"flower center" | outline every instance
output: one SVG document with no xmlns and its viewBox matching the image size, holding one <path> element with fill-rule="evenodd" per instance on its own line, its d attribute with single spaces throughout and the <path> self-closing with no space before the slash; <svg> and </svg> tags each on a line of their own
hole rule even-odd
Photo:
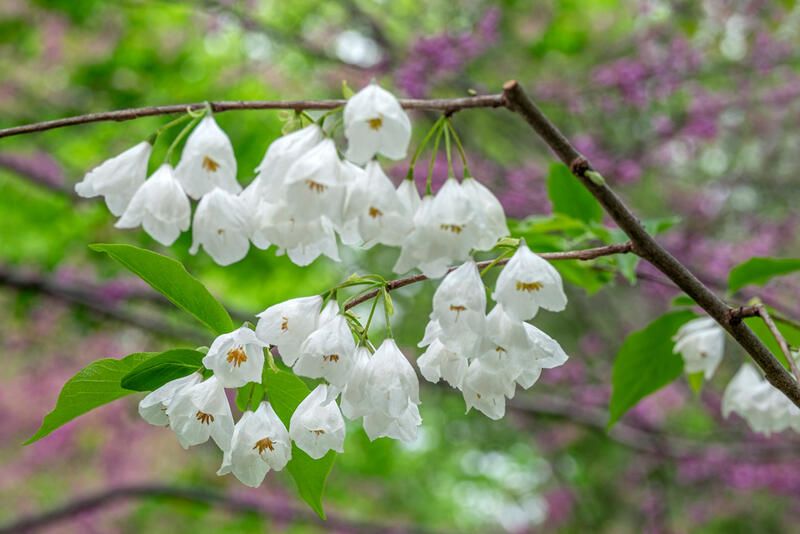
<svg viewBox="0 0 800 534">
<path fill-rule="evenodd" d="M 289 322 L 288 317 L 282 316 L 282 320 L 280 325 L 280 329 L 283 333 L 287 331 L 289 327 L 288 322 Z"/>
<path fill-rule="evenodd" d="M 456 312 L 456 321 L 457 321 L 459 317 L 461 312 L 466 311 L 466 307 L 462 305 L 459 305 L 451 304 L 449 308 L 450 310 Z"/>
<path fill-rule="evenodd" d="M 374 207 L 370 207 L 368 211 L 368 215 L 372 218 L 374 219 L 383 215 L 383 212 L 377 208 Z"/>
<path fill-rule="evenodd" d="M 319 429 L 317 430 L 312 430 L 310 431 L 316 435 L 317 436 L 321 436 L 319 435 L 325 434 L 325 430 Z"/>
<path fill-rule="evenodd" d="M 200 423 L 209 425 L 214 422 L 214 416 L 210 414 L 201 411 L 197 411 L 195 417 Z"/>
<path fill-rule="evenodd" d="M 323 357 L 323 361 L 335 363 L 339 361 L 340 357 L 338 354 L 332 354 L 328 355 L 324 355 Z"/>
<path fill-rule="evenodd" d="M 216 172 L 221 164 L 208 156 L 204 156 L 202 163 L 202 167 L 209 172 Z"/>
<path fill-rule="evenodd" d="M 533 292 L 538 291 L 543 288 L 543 283 L 536 281 L 532 282 L 528 282 L 516 281 L 516 291 Z"/>
<path fill-rule="evenodd" d="M 308 186 L 309 189 L 317 193 L 323 193 L 327 188 L 327 186 L 325 185 L 312 180 L 305 180 L 305 182 Z"/>
<path fill-rule="evenodd" d="M 380 129 L 382 125 L 382 121 L 383 122 L 381 117 L 375 117 L 377 118 L 372 118 L 367 121 L 371 129 L 376 131 Z"/>
<path fill-rule="evenodd" d="M 274 451 L 274 442 L 268 437 L 259 440 L 254 444 L 253 450 L 258 450 L 259 454 L 263 454 L 265 450 L 269 449 L 270 451 Z"/>
<path fill-rule="evenodd" d="M 495 351 L 498 353 L 504 352 L 503 353 L 507 352 L 505 348 L 501 346 L 496 346 L 496 347 Z"/>
<path fill-rule="evenodd" d="M 456 234 L 461 234 L 464 228 L 464 225 L 450 224 L 440 224 L 440 229 L 446 231 Z"/>
<path fill-rule="evenodd" d="M 242 347 L 237 347 L 228 351 L 226 361 L 236 367 L 238 367 L 248 359 L 246 354 Z"/>
</svg>

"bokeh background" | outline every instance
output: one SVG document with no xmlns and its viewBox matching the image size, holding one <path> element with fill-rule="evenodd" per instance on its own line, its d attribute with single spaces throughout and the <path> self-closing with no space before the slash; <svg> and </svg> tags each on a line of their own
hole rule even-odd
<svg viewBox="0 0 800 534">
<path fill-rule="evenodd" d="M 503 421 L 493 422 L 476 412 L 466 414 L 459 393 L 426 383 L 422 389 L 424 423 L 418 441 L 408 446 L 385 439 L 370 443 L 358 425 L 352 425 L 327 489 L 328 525 L 322 525 L 297 497 L 288 476 L 270 474 L 261 489 L 249 490 L 230 477 L 216 477 L 220 454 L 210 444 L 184 452 L 168 430 L 150 427 L 136 416 L 136 399 L 118 401 L 72 423 L 30 447 L 21 445 L 52 407 L 63 382 L 91 360 L 138 351 L 209 343 L 206 335 L 138 281 L 86 246 L 94 242 L 131 242 L 177 257 L 243 319 L 285 298 L 321 292 L 354 270 L 389 273 L 396 251 L 346 252 L 341 265 L 322 260 L 303 270 L 271 252 L 252 251 L 246 260 L 223 270 L 204 255 L 188 256 L 189 234 L 166 251 L 142 233 L 117 231 L 102 202 L 77 199 L 72 188 L 89 168 L 149 136 L 166 118 L 148 118 L 122 124 L 94 124 L 0 140 L 0 525 L 95 494 L 104 497 L 51 522 L 45 532 L 348 532 L 382 530 L 397 532 L 792 532 L 800 511 L 800 442 L 794 434 L 758 438 L 739 419 L 723 420 L 719 409 L 721 392 L 743 357 L 730 343 L 718 375 L 696 395 L 682 379 L 644 401 L 608 433 L 605 429 L 611 362 L 623 338 L 667 308 L 676 291 L 653 271 L 640 265 L 636 285 L 603 272 L 569 285 L 570 306 L 560 315 L 541 313 L 536 323 L 559 340 L 572 358 L 564 367 L 550 371 L 528 392 L 519 392 Z M 518 79 L 638 213 L 647 218 L 680 218 L 661 241 L 713 288 L 723 289 L 729 267 L 754 255 L 797 255 L 800 92 L 800 10 L 793 1 L 741 0 L 503 0 L 190 1 L 2 0 L 0 7 L 0 127 L 116 108 L 222 99 L 340 98 L 342 81 L 357 89 L 374 77 L 401 96 L 422 98 L 498 92 L 505 79 Z M 552 158 L 518 117 L 500 109 L 460 112 L 453 119 L 466 145 L 474 175 L 494 189 L 512 218 L 545 217 L 550 211 L 544 179 Z M 243 184 L 283 126 L 278 111 L 220 113 L 216 118 L 233 140 Z M 431 286 L 421 285 L 397 293 L 398 337 L 413 356 L 430 306 Z M 785 278 L 759 292 L 763 300 L 793 316 L 800 317 L 800 285 Z M 436 116 L 414 114 L 416 140 Z M 444 157 L 435 166 L 436 181 L 445 178 Z M 402 162 L 390 170 L 398 180 L 406 173 Z"/>
</svg>

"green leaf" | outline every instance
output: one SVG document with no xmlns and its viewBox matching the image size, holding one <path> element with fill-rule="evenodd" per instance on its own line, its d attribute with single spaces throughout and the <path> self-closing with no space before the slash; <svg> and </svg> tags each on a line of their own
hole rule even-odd
<svg viewBox="0 0 800 534">
<path fill-rule="evenodd" d="M 629 335 L 622 345 L 614 361 L 612 372 L 612 391 L 609 410 L 609 427 L 644 397 L 656 391 L 680 376 L 683 368 L 681 355 L 673 353 L 673 343 L 672 338 L 681 325 L 694 318 L 695 314 L 687 310 L 670 312 L 657 319 L 644 328 Z"/>
<path fill-rule="evenodd" d="M 322 519 L 326 519 L 322 503 L 322 497 L 327 479 L 331 471 L 336 455 L 335 451 L 331 451 L 318 461 L 313 459 L 293 444 L 292 459 L 286 467 L 296 484 L 300 495 Z M 265 367 L 264 374 L 264 384 L 271 404 L 277 415 L 288 429 L 291 417 L 299 404 L 309 394 L 309 390 L 305 383 L 296 376 L 286 371 L 280 370 L 276 372 Z"/>
<path fill-rule="evenodd" d="M 701 372 L 692 373 L 687 375 L 687 381 L 689 385 L 691 390 L 697 395 L 701 391 L 705 381 L 704 374 L 701 370 Z"/>
<path fill-rule="evenodd" d="M 753 317 L 743 320 L 770 350 L 785 368 L 789 369 L 789 364 L 779 345 L 774 336 L 760 317 Z M 781 321 L 773 317 L 776 326 L 790 346 L 791 347 L 800 347 L 800 329 L 792 325 Z M 768 311 L 773 312 L 769 307 Z"/>
<path fill-rule="evenodd" d="M 210 293 L 201 282 L 189 274 L 180 262 L 162 255 L 130 245 L 120 244 L 95 244 L 89 246 L 93 250 L 105 252 L 115 260 L 137 275 L 181 309 L 192 315 L 217 335 L 232 331 L 234 327 L 233 323 L 227 311 Z"/>
<path fill-rule="evenodd" d="M 684 294 L 682 294 L 675 297 L 671 302 L 671 306 L 675 307 L 690 306 L 694 306 L 695 302 L 692 298 Z"/>
<path fill-rule="evenodd" d="M 265 394 L 264 388 L 261 383 L 250 382 L 238 389 L 235 401 L 239 410 L 243 412 L 249 409 L 255 411 L 264 398 Z"/>
<path fill-rule="evenodd" d="M 355 94 L 353 90 L 349 85 L 347 81 L 348 80 L 342 80 L 341 84 L 342 94 L 344 99 L 348 99 L 350 98 Z"/>
<path fill-rule="evenodd" d="M 601 221 L 603 216 L 603 209 L 597 201 L 571 173 L 567 167 L 561 163 L 551 164 L 547 181 L 548 193 L 553 206 L 553 211 L 567 215 L 585 222 Z"/>
<path fill-rule="evenodd" d="M 751 284 L 760 285 L 764 285 L 774 277 L 789 274 L 793 272 L 800 271 L 800 259 L 786 259 L 766 257 L 755 257 L 740 264 L 733 268 L 729 274 L 728 285 L 729 290 L 734 293 L 743 287 Z"/>
<path fill-rule="evenodd" d="M 563 278 L 572 284 L 577 285 L 585 289 L 588 294 L 594 294 L 613 280 L 613 274 L 607 271 L 594 269 L 589 265 L 579 262 L 565 261 L 553 262 L 554 266 Z"/>
<path fill-rule="evenodd" d="M 204 353 L 190 349 L 175 349 L 160 353 L 143 362 L 122 377 L 120 384 L 124 389 L 136 391 L 152 391 L 171 381 L 188 375 L 201 369 Z"/>
<path fill-rule="evenodd" d="M 32 437 L 26 441 L 25 445 L 35 442 L 77 417 L 86 413 L 93 409 L 135 392 L 120 387 L 121 378 L 138 365 L 157 353 L 135 353 L 120 359 L 103 359 L 95 361 L 80 371 L 66 382 L 60 393 L 55 407 L 50 413 L 46 415 L 40 427 Z"/>
</svg>

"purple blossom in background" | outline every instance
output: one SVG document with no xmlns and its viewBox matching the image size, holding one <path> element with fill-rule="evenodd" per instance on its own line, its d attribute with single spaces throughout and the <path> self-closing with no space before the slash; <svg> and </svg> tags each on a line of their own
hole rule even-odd
<svg viewBox="0 0 800 534">
<path fill-rule="evenodd" d="M 467 64 L 490 48 L 497 41 L 501 14 L 500 8 L 489 8 L 473 30 L 455 34 L 447 32 L 429 37 L 421 37 L 411 46 L 405 62 L 398 67 L 396 75 L 396 85 L 406 94 L 415 98 L 427 97 L 433 85 L 459 73 Z"/>
</svg>

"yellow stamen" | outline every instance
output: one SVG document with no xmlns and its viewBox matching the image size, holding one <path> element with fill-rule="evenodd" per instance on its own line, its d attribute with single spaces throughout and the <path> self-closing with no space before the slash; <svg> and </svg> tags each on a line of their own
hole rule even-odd
<svg viewBox="0 0 800 534">
<path fill-rule="evenodd" d="M 204 156 L 202 163 L 202 167 L 206 170 L 210 172 L 216 172 L 220 166 L 220 163 L 219 163 L 208 156 Z"/>
<path fill-rule="evenodd" d="M 323 357 L 323 361 L 335 363 L 339 361 L 340 357 L 338 354 L 332 354 L 328 355 L 324 355 Z"/>
<path fill-rule="evenodd" d="M 466 307 L 462 305 L 450 305 L 449 309 L 452 311 L 456 312 L 456 321 L 457 321 L 459 317 L 461 312 L 466 311 Z"/>
<path fill-rule="evenodd" d="M 532 282 L 528 282 L 516 281 L 516 290 L 518 291 L 533 292 L 541 290 L 543 287 L 543 283 L 538 281 Z"/>
<path fill-rule="evenodd" d="M 304 182 L 308 185 L 309 189 L 317 193 L 323 193 L 327 188 L 327 186 L 323 184 L 316 182 L 312 180 L 307 180 Z"/>
<path fill-rule="evenodd" d="M 321 429 L 317 429 L 319 430 L 312 430 L 310 431 L 316 435 L 317 436 L 321 436 L 319 435 L 325 434 L 325 431 Z"/>
<path fill-rule="evenodd" d="M 238 367 L 248 359 L 246 354 L 242 347 L 237 347 L 229 351 L 228 350 L 226 361 L 236 367 Z"/>
<path fill-rule="evenodd" d="M 266 449 L 269 449 L 270 451 L 274 451 L 274 442 L 268 437 L 266 437 L 257 441 L 252 450 L 258 449 L 259 454 L 263 454 Z"/>
<path fill-rule="evenodd" d="M 210 414 L 202 412 L 203 411 L 198 411 L 195 416 L 196 420 L 197 420 L 203 424 L 205 424 L 209 425 L 214 422 L 214 416 Z"/>
<path fill-rule="evenodd" d="M 369 125 L 370 128 L 377 131 L 381 128 L 382 124 L 382 118 L 380 117 L 375 117 L 377 118 L 372 118 L 367 121 Z"/>
<path fill-rule="evenodd" d="M 289 326 L 288 325 L 288 318 L 284 316 L 283 315 L 282 320 L 280 327 L 280 330 L 283 332 L 287 331 Z"/>
<path fill-rule="evenodd" d="M 448 231 L 455 234 L 459 234 L 463 232 L 464 226 L 463 225 L 449 224 L 441 224 L 440 227 L 441 230 Z"/>
<path fill-rule="evenodd" d="M 500 346 L 497 346 L 495 350 L 499 353 L 502 352 L 507 352 L 506 349 Z"/>
<path fill-rule="evenodd" d="M 383 212 L 377 208 L 374 207 L 370 207 L 368 211 L 368 215 L 372 218 L 374 219 L 383 215 Z"/>
</svg>

